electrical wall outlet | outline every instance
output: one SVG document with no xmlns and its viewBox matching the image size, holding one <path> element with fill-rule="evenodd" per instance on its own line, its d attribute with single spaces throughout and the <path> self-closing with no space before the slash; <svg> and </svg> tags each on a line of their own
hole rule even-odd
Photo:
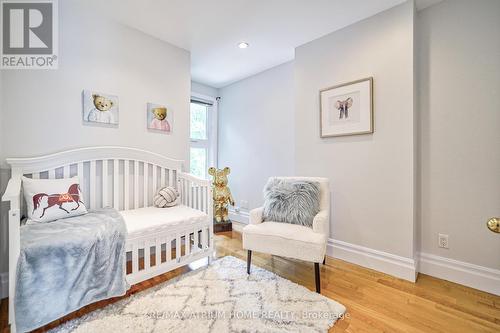
<svg viewBox="0 0 500 333">
<path fill-rule="evenodd" d="M 248 209 L 249 205 L 247 200 L 241 200 L 240 203 L 240 207 L 243 209 Z"/>
<path fill-rule="evenodd" d="M 438 247 L 448 249 L 449 247 L 449 242 L 448 237 L 450 237 L 446 234 L 438 234 Z"/>
</svg>

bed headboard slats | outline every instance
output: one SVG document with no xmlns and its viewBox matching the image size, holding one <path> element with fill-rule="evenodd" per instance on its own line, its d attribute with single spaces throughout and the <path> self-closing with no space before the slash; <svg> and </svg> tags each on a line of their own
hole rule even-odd
<svg viewBox="0 0 500 333">
<path fill-rule="evenodd" d="M 88 204 L 90 209 L 95 209 L 96 207 L 96 162 L 97 161 L 94 160 L 90 161 L 90 172 L 89 177 L 90 187 L 88 193 L 89 199 Z"/>
<path fill-rule="evenodd" d="M 152 165 L 152 185 L 153 183 L 152 192 L 155 193 L 156 193 L 158 189 L 158 184 L 157 171 L 158 167 L 156 165 Z M 153 199 L 154 198 L 151 198 L 151 203 Z"/>
<path fill-rule="evenodd" d="M 108 179 L 108 160 L 102 160 L 102 187 L 102 205 L 103 207 L 107 207 L 112 206 L 109 204 L 108 197 L 108 186 L 109 188 Z"/>
<path fill-rule="evenodd" d="M 135 209 L 139 208 L 139 163 L 138 161 L 134 161 L 134 168 L 133 166 L 134 172 L 134 202 L 133 208 Z"/>
<path fill-rule="evenodd" d="M 124 210 L 126 210 L 130 209 L 130 177 L 125 177 L 124 182 Z M 124 164 L 124 174 L 126 175 L 130 175 L 130 165 L 129 161 L 125 161 Z"/>
<path fill-rule="evenodd" d="M 113 207 L 118 210 L 120 209 L 119 185 L 120 184 L 119 173 L 119 160 L 115 159 L 113 159 Z"/>
<path fill-rule="evenodd" d="M 143 163 L 143 206 L 148 206 L 149 204 L 148 200 L 149 184 L 149 164 L 147 163 Z"/>
<path fill-rule="evenodd" d="M 183 162 L 179 160 L 173 160 L 157 154 L 132 148 L 118 147 L 90 147 L 34 158 L 7 159 L 13 170 L 33 179 L 49 179 L 66 178 L 74 176 L 79 176 L 84 201 L 89 209 L 111 206 L 119 210 L 134 209 L 152 205 L 154 195 L 159 187 L 172 186 L 181 191 L 188 191 L 187 187 L 182 189 L 177 185 L 177 172 L 181 171 Z"/>
</svg>

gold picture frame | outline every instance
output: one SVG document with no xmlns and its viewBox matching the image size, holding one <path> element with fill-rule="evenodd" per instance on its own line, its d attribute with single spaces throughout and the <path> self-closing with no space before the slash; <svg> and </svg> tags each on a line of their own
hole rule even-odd
<svg viewBox="0 0 500 333">
<path fill-rule="evenodd" d="M 373 76 L 321 89 L 319 92 L 320 116 L 320 137 L 324 138 L 368 134 L 372 134 L 374 130 L 373 93 Z"/>
</svg>

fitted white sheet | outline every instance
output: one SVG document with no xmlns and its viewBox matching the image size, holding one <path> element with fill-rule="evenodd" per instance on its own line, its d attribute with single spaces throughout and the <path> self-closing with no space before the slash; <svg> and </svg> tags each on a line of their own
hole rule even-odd
<svg viewBox="0 0 500 333">
<path fill-rule="evenodd" d="M 175 226 L 195 224 L 196 223 L 206 221 L 208 217 L 206 213 L 199 211 L 184 205 L 177 205 L 177 206 L 166 208 L 149 207 L 120 211 L 120 212 L 124 219 L 128 230 L 128 237 L 133 237 L 160 232 L 166 230 Z"/>
</svg>

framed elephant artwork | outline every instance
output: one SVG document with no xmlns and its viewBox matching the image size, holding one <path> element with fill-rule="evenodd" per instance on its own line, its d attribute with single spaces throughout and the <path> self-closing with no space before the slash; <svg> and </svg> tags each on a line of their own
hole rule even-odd
<svg viewBox="0 0 500 333">
<path fill-rule="evenodd" d="M 373 133 L 373 99 L 372 95 L 373 85 L 373 77 L 367 78 L 330 87 L 320 90 L 320 137 L 322 138 L 351 135 L 366 134 Z"/>
</svg>

